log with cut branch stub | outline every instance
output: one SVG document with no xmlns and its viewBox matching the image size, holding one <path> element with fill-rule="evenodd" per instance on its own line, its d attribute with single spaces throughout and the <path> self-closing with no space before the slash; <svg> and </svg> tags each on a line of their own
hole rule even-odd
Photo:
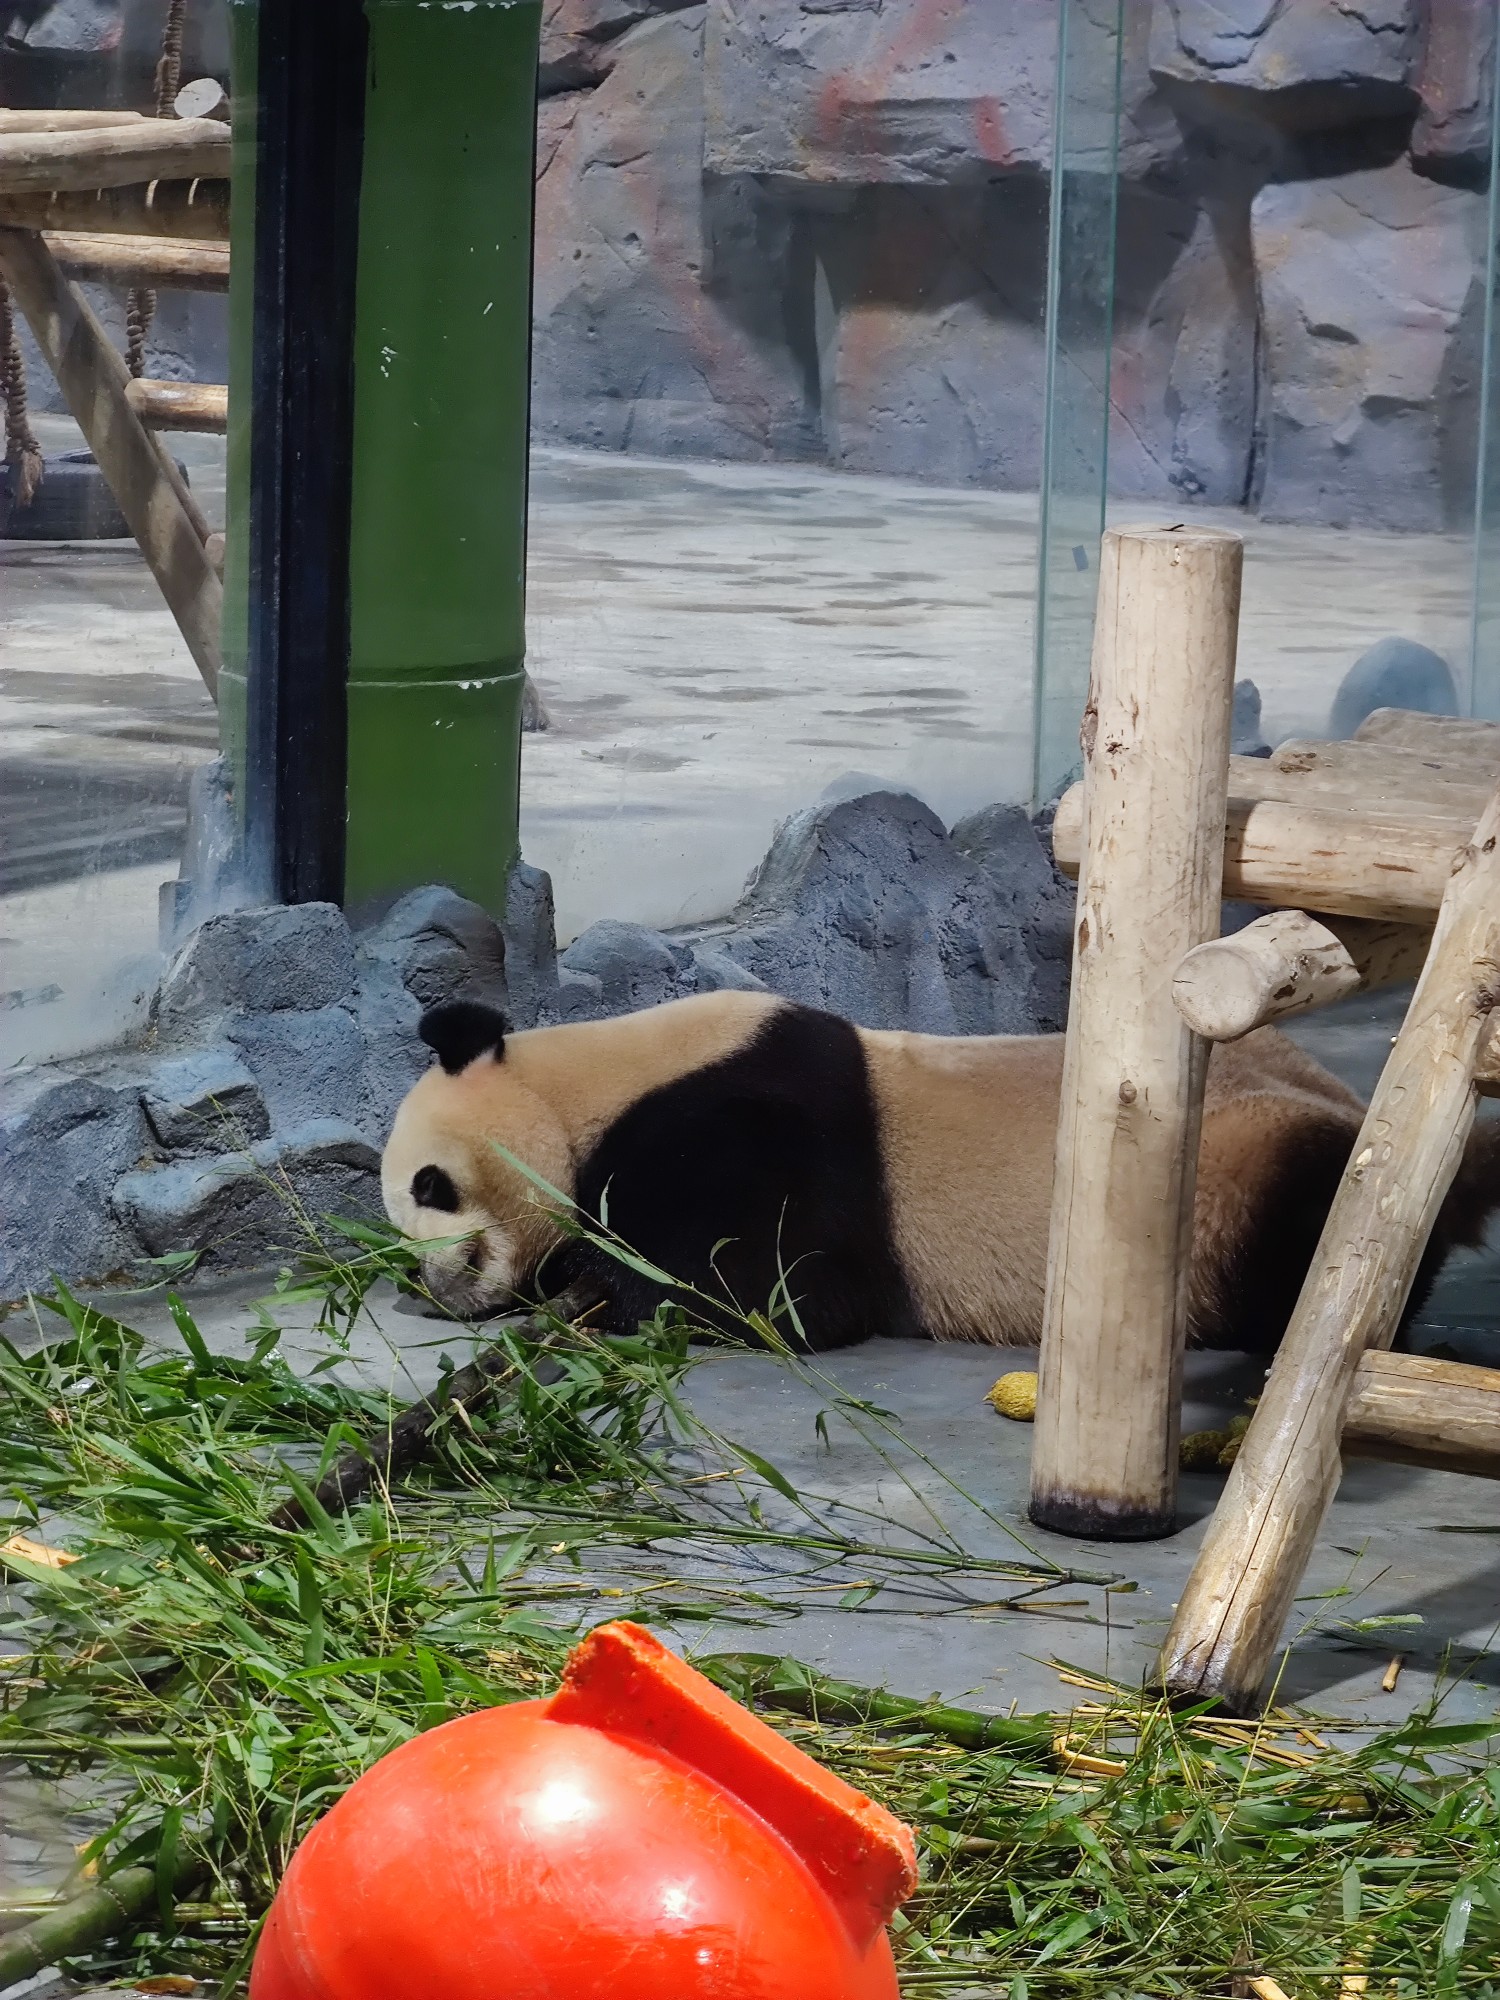
<svg viewBox="0 0 1500 2000">
<path fill-rule="evenodd" d="M 1185 955 L 1173 980 L 1173 1001 L 1191 1029 L 1211 1041 L 1233 1041 L 1260 1027 L 1364 990 L 1372 990 L 1413 979 L 1421 972 L 1430 943 L 1430 928 L 1339 917 L 1313 918 L 1300 911 L 1277 911 L 1259 919 L 1234 934 L 1207 942 Z"/>
</svg>

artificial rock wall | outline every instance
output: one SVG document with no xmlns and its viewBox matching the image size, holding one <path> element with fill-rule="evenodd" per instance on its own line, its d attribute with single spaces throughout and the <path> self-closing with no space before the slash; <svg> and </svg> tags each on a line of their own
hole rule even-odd
<svg viewBox="0 0 1500 2000">
<path fill-rule="evenodd" d="M 547 0 L 539 151 L 536 418 L 539 435 L 574 445 L 750 460 L 800 459 L 854 469 L 1026 490 L 1039 480 L 1043 373 L 1042 332 L 1057 0 Z M 1461 524 L 1473 479 L 1496 7 L 1483 0 L 1127 0 L 1111 478 L 1117 492 L 1255 507 L 1268 518 L 1428 529 Z"/>
</svg>

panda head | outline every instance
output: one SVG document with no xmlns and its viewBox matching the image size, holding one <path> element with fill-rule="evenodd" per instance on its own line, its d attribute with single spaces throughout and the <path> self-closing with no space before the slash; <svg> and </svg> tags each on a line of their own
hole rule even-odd
<svg viewBox="0 0 1500 2000">
<path fill-rule="evenodd" d="M 507 1308 L 526 1293 L 545 1255 L 561 1238 L 541 1192 L 505 1155 L 510 1154 L 552 1186 L 571 1194 L 570 1148 L 559 1117 L 506 1058 L 507 1023 L 498 1010 L 473 1002 L 449 1002 L 426 1013 L 418 1031 L 438 1059 L 400 1106 L 382 1161 L 382 1188 L 387 1214 L 406 1236 L 432 1249 L 419 1253 L 424 1284 L 441 1305 L 464 1318 L 481 1318 Z"/>
</svg>

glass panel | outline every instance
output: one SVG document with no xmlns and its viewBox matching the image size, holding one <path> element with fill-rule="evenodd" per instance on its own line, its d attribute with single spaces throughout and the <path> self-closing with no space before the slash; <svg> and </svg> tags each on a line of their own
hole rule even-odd
<svg viewBox="0 0 1500 2000">
<path fill-rule="evenodd" d="M 521 850 L 553 874 L 563 937 L 603 917 L 667 924 L 726 912 L 783 818 L 832 790 L 911 789 L 950 822 L 977 806 L 1028 796 L 1036 499 L 1040 462 L 1050 109 L 1056 30 L 1048 7 L 782 7 L 758 5 L 665 11 L 608 40 L 555 18 L 543 41 L 538 198 L 528 659 L 552 728 L 525 737 Z"/>
<path fill-rule="evenodd" d="M 1474 616 L 1470 713 L 1479 718 L 1500 719 L 1500 91 L 1492 91 L 1482 398 L 1474 553 Z"/>
<path fill-rule="evenodd" d="M 127 186 L 111 195 L 121 234 L 84 209 L 96 199 L 80 182 L 46 220 L 69 227 L 53 259 L 35 236 L 13 243 L 7 259 L 12 325 L 7 466 L 0 478 L 0 601 L 3 624 L 0 711 L 0 1067 L 106 1042 L 141 1015 L 158 965 L 158 893 L 181 848 L 189 781 L 217 751 L 216 711 L 199 664 L 116 500 L 138 476 L 141 461 L 108 440 L 109 411 L 123 394 L 122 355 L 150 383 L 226 382 L 227 311 L 217 246 L 202 243 L 195 277 L 151 259 L 151 238 L 123 234 L 145 191 Z M 75 134 L 86 111 L 171 111 L 178 84 L 200 83 L 200 105 L 214 110 L 228 71 L 225 8 L 195 4 L 158 80 L 163 31 L 159 9 L 36 5 L 0 9 L 0 105 L 13 130 L 57 110 L 70 114 Z M 181 493 L 169 505 L 201 535 L 224 528 L 224 438 L 163 425 L 160 483 Z M 84 308 L 72 306 L 67 279 L 78 279 Z M 91 437 L 110 460 L 104 471 L 90 456 Z M 161 182 L 165 201 L 180 185 Z"/>
<path fill-rule="evenodd" d="M 1108 447 L 1111 337 L 1114 307 L 1123 6 L 1117 0 L 1063 0 L 1058 12 L 1057 94 L 1048 260 L 1046 408 L 1037 584 L 1033 800 L 1039 805 L 1052 798 L 1077 773 L 1079 720 L 1087 691 L 1100 539 L 1104 523 Z"/>
<path fill-rule="evenodd" d="M 1494 350 L 1491 200 L 1493 17 L 1488 9 L 1434 9 L 1424 29 L 1415 10 L 1341 12 L 1325 38 L 1307 34 L 1295 10 L 1259 9 L 1231 29 L 1220 9 L 1125 0 L 1120 26 L 1116 207 L 1058 157 L 1048 428 L 1047 522 L 1040 569 L 1038 796 L 1065 774 L 1083 691 L 1091 579 L 1068 569 L 1087 555 L 1100 490 L 1109 520 L 1202 519 L 1236 528 L 1247 540 L 1236 747 L 1352 733 L 1374 706 L 1493 712 L 1500 693 L 1490 637 L 1494 472 L 1482 466 L 1478 616 L 1473 538 L 1481 392 Z M 1058 144 L 1108 137 L 1094 94 L 1100 67 L 1064 49 Z M 1073 352 L 1098 355 L 1107 341 L 1111 358 L 1108 454 L 1092 428 L 1098 385 Z M 1078 0 L 1064 11 L 1069 35 L 1101 24 Z"/>
</svg>

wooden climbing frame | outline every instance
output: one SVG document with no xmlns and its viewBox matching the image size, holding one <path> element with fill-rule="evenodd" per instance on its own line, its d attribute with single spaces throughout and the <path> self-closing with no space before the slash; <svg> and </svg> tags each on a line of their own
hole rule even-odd
<svg viewBox="0 0 1500 2000">
<path fill-rule="evenodd" d="M 1254 1711 L 1347 1453 L 1500 1477 L 1500 1372 L 1389 1352 L 1435 1220 L 1459 1166 L 1480 1095 L 1500 1093 L 1500 727 L 1380 710 L 1346 743 L 1286 743 L 1267 761 L 1227 755 L 1240 554 L 1234 537 L 1153 528 L 1107 535 L 1080 783 L 1061 800 L 1053 832 L 1058 863 L 1080 881 L 1033 1475 L 1033 1515 L 1043 1523 L 1101 1534 L 1164 1533 L 1173 1516 L 1190 1218 L 1207 1046 L 1352 992 L 1417 976 L 1416 991 L 1356 1141 L 1305 1283 L 1161 1653 L 1158 1674 L 1167 1691 Z M 1235 937 L 1216 936 L 1219 893 L 1274 907 Z"/>
<path fill-rule="evenodd" d="M 0 335 L 7 334 L 11 300 L 26 322 L 156 580 L 211 694 L 216 693 L 222 654 L 222 538 L 214 535 L 157 432 L 164 429 L 225 431 L 228 393 L 222 386 L 145 381 L 139 373 L 158 286 L 219 291 L 228 287 L 229 127 L 214 117 L 175 118 L 182 0 L 173 0 L 157 83 L 157 116 L 125 112 L 0 111 L 0 292 L 7 294 Z M 19 348 L 10 336 L 0 354 L 9 453 L 23 492 L 36 476 L 40 456 L 28 426 Z M 119 355 L 74 281 L 90 279 L 126 284 L 128 356 Z"/>
</svg>

